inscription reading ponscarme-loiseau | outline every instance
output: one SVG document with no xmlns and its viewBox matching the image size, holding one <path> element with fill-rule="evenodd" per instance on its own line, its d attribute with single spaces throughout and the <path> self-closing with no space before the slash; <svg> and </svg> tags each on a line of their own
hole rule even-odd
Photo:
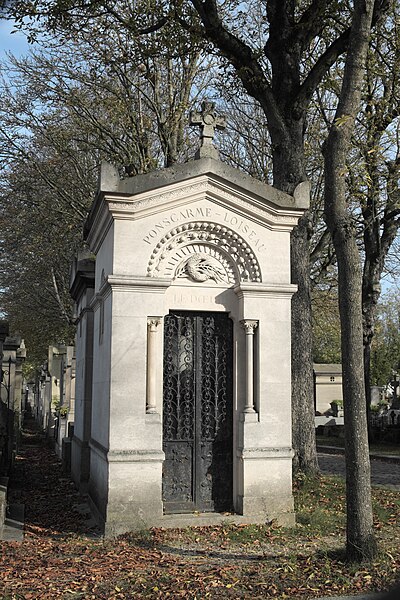
<svg viewBox="0 0 400 600">
<path fill-rule="evenodd" d="M 153 244 L 156 239 L 162 234 L 169 230 L 170 227 L 188 220 L 211 219 L 216 219 L 220 220 L 225 224 L 233 228 L 250 242 L 253 248 L 260 252 L 266 249 L 265 244 L 261 243 L 261 239 L 250 223 L 244 219 L 230 212 L 224 210 L 218 211 L 210 207 L 199 207 L 195 208 L 187 208 L 182 210 L 178 210 L 171 213 L 163 218 L 153 226 L 143 238 L 143 241 L 149 244 Z"/>
</svg>

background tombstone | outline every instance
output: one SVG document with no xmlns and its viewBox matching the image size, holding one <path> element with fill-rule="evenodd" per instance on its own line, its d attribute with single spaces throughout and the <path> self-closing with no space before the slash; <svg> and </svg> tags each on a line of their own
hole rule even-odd
<svg viewBox="0 0 400 600">
<path fill-rule="evenodd" d="M 99 191 L 86 224 L 86 240 L 96 259 L 94 296 L 90 306 L 94 310 L 92 407 L 88 493 L 92 506 L 107 535 L 154 525 L 187 524 L 196 512 L 195 523 L 212 523 L 229 517 L 220 511 L 231 513 L 234 521 L 293 523 L 291 424 L 290 322 L 291 297 L 297 288 L 290 284 L 290 233 L 309 203 L 309 184 L 301 184 L 291 197 L 218 161 L 212 145 L 212 133 L 203 128 L 202 145 L 197 161 L 122 180 L 110 165 L 102 165 Z M 204 115 L 192 114 L 192 122 L 206 123 L 208 127 L 222 126 L 208 104 Z M 81 359 L 77 345 L 77 366 Z"/>
<path fill-rule="evenodd" d="M 1 408 L 2 418 L 1 416 L 0 438 L 2 470 L 7 473 L 11 468 L 13 457 L 17 449 L 19 438 L 19 431 L 21 423 L 21 413 L 23 409 L 22 401 L 23 395 L 22 391 L 23 385 L 22 364 L 26 356 L 26 351 L 23 339 L 18 335 L 3 336 L 4 338 L 2 349 L 2 359 L 1 398 L 2 404 Z"/>
<path fill-rule="evenodd" d="M 9 335 L 9 326 L 8 321 L 0 320 L 0 363 L 1 367 L 0 394 L 0 476 L 8 474 L 9 465 L 9 458 L 12 452 L 12 443 L 10 431 L 13 426 L 13 418 L 10 410 L 11 372 L 8 363 L 6 370 L 3 358 L 3 345 L 6 339 Z M 3 494 L 3 509 L 5 506 L 5 498 Z M 0 492 L 0 506 L 2 502 Z M 2 522 L 0 515 L 0 527 Z"/>
</svg>

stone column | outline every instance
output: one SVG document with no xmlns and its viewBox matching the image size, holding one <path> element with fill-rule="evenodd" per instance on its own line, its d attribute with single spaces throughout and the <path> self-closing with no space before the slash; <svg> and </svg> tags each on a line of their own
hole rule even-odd
<svg viewBox="0 0 400 600">
<path fill-rule="evenodd" d="M 161 322 L 161 317 L 152 317 L 148 319 L 147 326 L 147 384 L 146 407 L 146 414 L 152 414 L 156 413 L 156 383 L 157 361 L 157 353 L 156 338 L 159 326 Z"/>
<path fill-rule="evenodd" d="M 245 331 L 246 337 L 246 392 L 244 413 L 255 413 L 254 404 L 254 332 L 258 325 L 258 321 L 245 319 L 240 322 Z"/>
</svg>

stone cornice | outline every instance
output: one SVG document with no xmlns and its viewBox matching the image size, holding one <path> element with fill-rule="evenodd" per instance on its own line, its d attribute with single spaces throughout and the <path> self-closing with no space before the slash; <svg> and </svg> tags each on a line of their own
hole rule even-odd
<svg viewBox="0 0 400 600">
<path fill-rule="evenodd" d="M 96 254 L 101 246 L 113 222 L 113 217 L 108 208 L 108 203 L 103 196 L 96 201 L 92 207 L 91 214 L 90 223 L 87 221 L 84 228 L 84 236 L 91 250 Z"/>
<path fill-rule="evenodd" d="M 156 449 L 134 450 L 109 450 L 108 455 L 108 462 L 138 462 L 142 463 L 146 462 L 161 462 L 165 460 L 165 456 L 164 452 Z"/>
<path fill-rule="evenodd" d="M 101 166 L 100 180 L 99 184 L 98 197 L 103 193 L 109 192 L 127 196 L 137 195 L 148 191 L 160 189 L 172 183 L 187 181 L 202 175 L 211 176 L 218 180 L 230 182 L 238 188 L 246 191 L 253 195 L 257 195 L 263 198 L 267 198 L 276 205 L 281 207 L 307 209 L 309 205 L 309 198 L 310 184 L 306 181 L 299 184 L 291 196 L 225 163 L 208 157 L 183 164 L 176 164 L 170 167 L 131 177 L 121 179 L 116 169 L 105 161 Z"/>
<path fill-rule="evenodd" d="M 235 287 L 234 290 L 239 299 L 263 296 L 266 296 L 275 298 L 290 297 L 297 291 L 297 285 L 291 284 L 274 284 L 252 283 L 245 283 Z"/>
<path fill-rule="evenodd" d="M 95 260 L 94 257 L 74 261 L 71 271 L 70 286 L 70 294 L 75 301 L 78 301 L 88 288 L 94 288 L 95 282 Z"/>
<path fill-rule="evenodd" d="M 296 207 L 284 207 L 276 205 L 267 198 L 252 195 L 229 182 L 220 181 L 211 175 L 203 175 L 184 182 L 172 183 L 160 190 L 153 190 L 132 196 L 127 197 L 113 193 L 104 194 L 104 200 L 108 205 L 108 209 L 115 219 L 134 220 L 160 213 L 163 210 L 167 211 L 200 201 L 211 200 L 221 207 L 233 211 L 270 229 L 290 231 L 297 223 L 304 210 Z"/>
<path fill-rule="evenodd" d="M 111 295 L 111 289 L 107 282 L 103 282 L 98 292 L 94 295 L 89 304 L 88 308 L 91 310 L 95 310 L 96 308 L 100 303 L 100 301 L 104 301 L 107 297 Z"/>
<path fill-rule="evenodd" d="M 96 440 L 92 438 L 90 438 L 89 443 L 89 448 L 95 452 L 97 454 L 103 459 L 107 457 L 108 451 L 108 449 Z"/>
<path fill-rule="evenodd" d="M 89 442 L 89 448 L 92 450 L 104 459 L 105 458 L 108 463 L 125 462 L 138 462 L 142 463 L 146 462 L 161 462 L 165 460 L 165 455 L 163 451 L 156 449 L 120 449 L 110 450 L 97 441 L 91 438 Z"/>
<path fill-rule="evenodd" d="M 143 293 L 148 293 L 152 294 L 157 293 L 164 294 L 166 290 L 171 284 L 172 282 L 170 278 L 160 278 L 138 277 L 133 277 L 125 275 L 108 275 L 106 283 L 112 290 L 127 291 L 137 291 Z"/>
<path fill-rule="evenodd" d="M 152 294 L 164 294 L 171 284 L 171 280 L 163 278 L 135 277 L 124 275 L 108 275 L 101 285 L 99 290 L 93 297 L 89 305 L 89 309 L 93 309 L 98 305 L 100 300 L 105 300 L 113 291 L 128 292 L 136 292 Z"/>
<path fill-rule="evenodd" d="M 246 460 L 253 459 L 257 460 L 262 459 L 292 459 L 294 455 L 294 450 L 290 447 L 250 447 L 244 448 L 238 450 L 238 456 Z"/>
</svg>

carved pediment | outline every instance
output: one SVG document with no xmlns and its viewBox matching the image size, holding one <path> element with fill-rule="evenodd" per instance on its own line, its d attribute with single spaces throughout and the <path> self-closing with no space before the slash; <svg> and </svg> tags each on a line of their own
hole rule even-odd
<svg viewBox="0 0 400 600">
<path fill-rule="evenodd" d="M 151 255 L 148 266 L 147 273 L 149 277 L 169 277 L 173 279 L 187 279 L 192 282 L 201 283 L 223 284 L 231 286 L 243 282 L 262 282 L 259 263 L 252 249 L 244 239 L 232 230 L 215 223 L 207 222 L 193 222 L 182 225 L 171 230 L 158 242 Z"/>
</svg>

